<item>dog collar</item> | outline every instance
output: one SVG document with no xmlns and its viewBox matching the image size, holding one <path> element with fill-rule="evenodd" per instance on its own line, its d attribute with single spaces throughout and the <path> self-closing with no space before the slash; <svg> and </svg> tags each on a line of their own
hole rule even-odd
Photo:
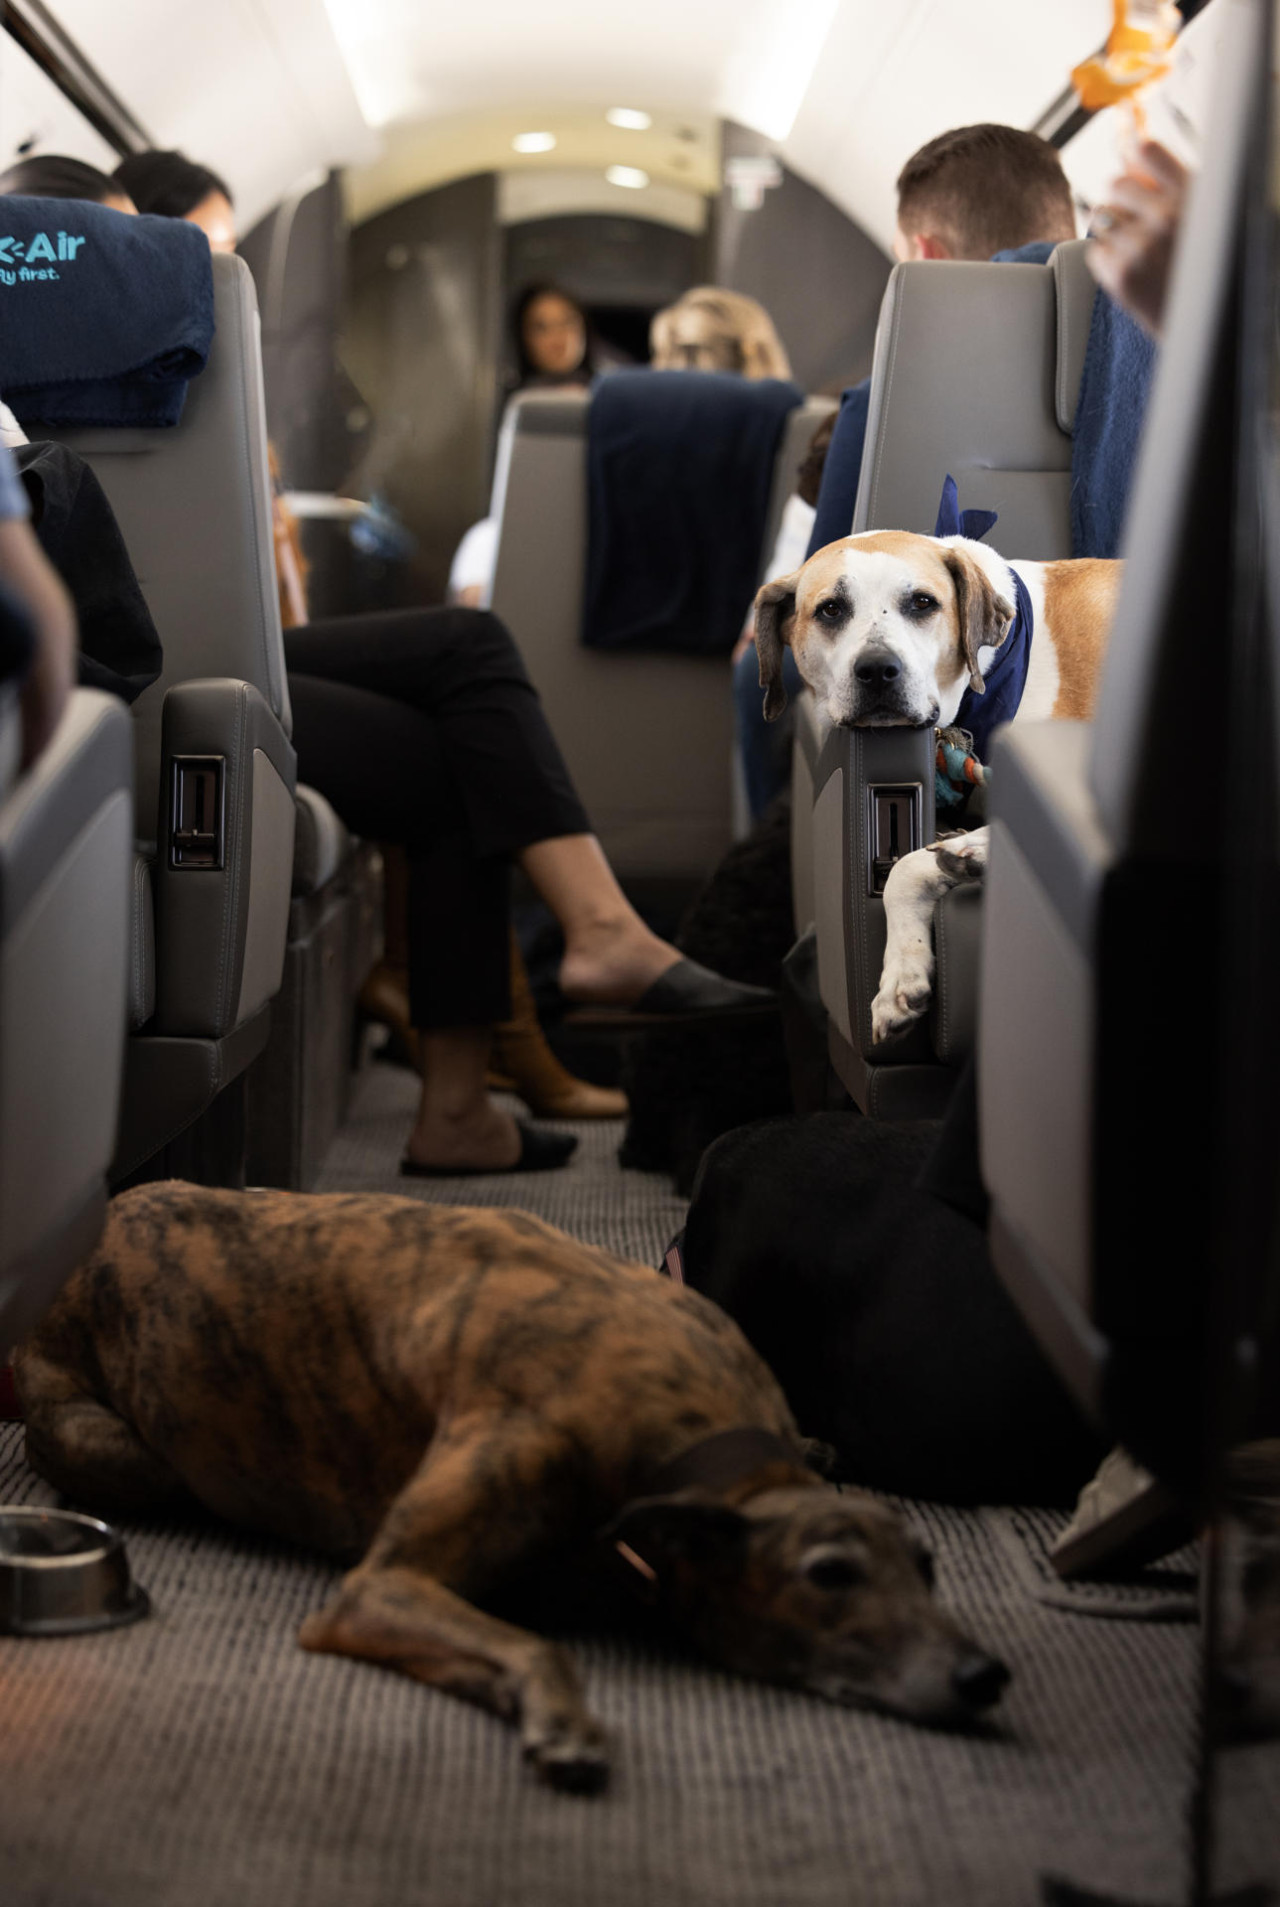
<svg viewBox="0 0 1280 1907">
<path fill-rule="evenodd" d="M 778 1462 L 804 1467 L 804 1459 L 798 1448 L 775 1434 L 759 1428 L 743 1427 L 719 1432 L 700 1440 L 658 1470 L 647 1495 L 666 1496 L 693 1485 L 721 1491 L 766 1465 Z M 644 1579 L 649 1595 L 657 1593 L 657 1572 L 653 1565 L 627 1543 L 618 1539 L 613 1545 L 621 1560 Z"/>
<path fill-rule="evenodd" d="M 714 1490 L 727 1489 L 753 1471 L 772 1463 L 784 1462 L 792 1466 L 804 1467 L 804 1457 L 797 1447 L 775 1434 L 759 1428 L 744 1427 L 718 1432 L 697 1442 L 661 1468 L 654 1478 L 650 1495 L 670 1495 L 682 1489 L 697 1486 Z"/>
</svg>

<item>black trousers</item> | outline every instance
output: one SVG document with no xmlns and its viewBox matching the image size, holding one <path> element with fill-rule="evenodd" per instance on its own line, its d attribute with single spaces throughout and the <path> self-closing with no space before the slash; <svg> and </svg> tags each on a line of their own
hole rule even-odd
<svg viewBox="0 0 1280 1907">
<path fill-rule="evenodd" d="M 414 1024 L 427 1028 L 487 1025 L 509 1016 L 508 883 L 510 856 L 539 840 L 591 831 L 518 650 L 501 621 L 487 612 L 453 608 L 409 610 L 331 619 L 284 632 L 299 779 L 320 790 L 355 833 L 404 846 L 409 858 L 410 1005 Z"/>
</svg>

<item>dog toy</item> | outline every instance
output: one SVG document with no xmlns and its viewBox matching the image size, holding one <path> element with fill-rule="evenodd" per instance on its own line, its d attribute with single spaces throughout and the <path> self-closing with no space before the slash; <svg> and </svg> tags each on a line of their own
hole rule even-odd
<svg viewBox="0 0 1280 1907">
<path fill-rule="evenodd" d="M 991 773 L 973 754 L 973 740 L 968 731 L 954 726 L 935 730 L 936 746 L 935 800 L 938 807 L 947 808 L 958 807 L 964 803 L 973 787 L 987 785 Z"/>
</svg>

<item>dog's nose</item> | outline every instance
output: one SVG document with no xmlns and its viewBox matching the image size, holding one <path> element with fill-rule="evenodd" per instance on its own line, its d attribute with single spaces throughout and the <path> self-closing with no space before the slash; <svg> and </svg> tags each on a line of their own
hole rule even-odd
<svg viewBox="0 0 1280 1907">
<path fill-rule="evenodd" d="M 869 647 L 864 649 L 854 666 L 854 676 L 859 683 L 870 686 L 886 685 L 896 681 L 902 672 L 901 662 L 889 649 L 882 647 Z"/>
<path fill-rule="evenodd" d="M 996 1658 L 975 1652 L 962 1658 L 952 1672 L 952 1684 L 956 1693 L 966 1706 L 975 1711 L 987 1709 L 997 1702 L 1010 1679 L 1010 1672 L 1004 1664 Z"/>
</svg>

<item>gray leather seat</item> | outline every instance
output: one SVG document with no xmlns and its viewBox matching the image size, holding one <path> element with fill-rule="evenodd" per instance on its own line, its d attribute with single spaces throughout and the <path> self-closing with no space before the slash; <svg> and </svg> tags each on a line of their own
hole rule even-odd
<svg viewBox="0 0 1280 1907">
<path fill-rule="evenodd" d="M 125 1041 L 126 998 L 131 961 L 132 739 L 128 713 L 117 699 L 88 690 L 75 692 L 48 748 L 21 779 L 0 768 L 0 1357 L 25 1332 L 99 1234 L 105 1203 L 105 1177 L 114 1147 Z M 17 736 L 13 705 L 0 711 L 0 751 Z"/>
<path fill-rule="evenodd" d="M 504 424 L 503 462 L 509 454 L 492 605 L 515 636 L 588 813 L 615 870 L 622 876 L 702 877 L 719 861 L 732 839 L 733 712 L 728 658 L 603 653 L 583 647 L 580 637 L 587 544 L 587 394 L 530 393 L 514 400 Z M 834 407 L 827 399 L 810 399 L 791 413 L 779 444 L 761 570 L 768 558 L 797 468 L 817 426 Z"/>
<path fill-rule="evenodd" d="M 87 430 L 50 432 L 91 462 L 112 504 L 164 647 L 164 674 L 134 705 L 136 814 L 144 859 L 135 873 L 139 942 L 115 1177 L 126 1176 L 195 1119 L 262 1049 L 283 965 L 293 862 L 295 763 L 274 570 L 258 314 L 251 276 L 240 259 L 213 258 L 217 332 L 206 370 L 190 387 L 181 424 L 174 430 Z"/>
<path fill-rule="evenodd" d="M 1047 561 L 1070 554 L 1071 431 L 1095 292 L 1078 242 L 1059 246 L 1046 266 L 933 263 L 900 264 L 889 279 L 877 334 L 869 417 L 853 532 L 889 527 L 932 534 L 944 476 L 955 476 L 962 505 L 995 508 L 1000 521 L 986 539 L 1008 556 Z M 870 1004 L 878 988 L 884 945 L 882 887 L 893 857 L 936 838 L 932 730 L 825 731 L 810 696 L 799 698 L 793 771 L 793 858 L 797 928 L 816 928 L 820 993 L 827 1011 L 830 1058 L 846 1089 L 863 1110 L 894 1119 L 939 1113 L 949 1095 L 955 1066 L 972 1046 L 981 906 L 978 896 L 957 891 L 940 904 L 935 925 L 939 975 L 931 1019 L 890 1043 L 871 1045 Z"/>
</svg>

